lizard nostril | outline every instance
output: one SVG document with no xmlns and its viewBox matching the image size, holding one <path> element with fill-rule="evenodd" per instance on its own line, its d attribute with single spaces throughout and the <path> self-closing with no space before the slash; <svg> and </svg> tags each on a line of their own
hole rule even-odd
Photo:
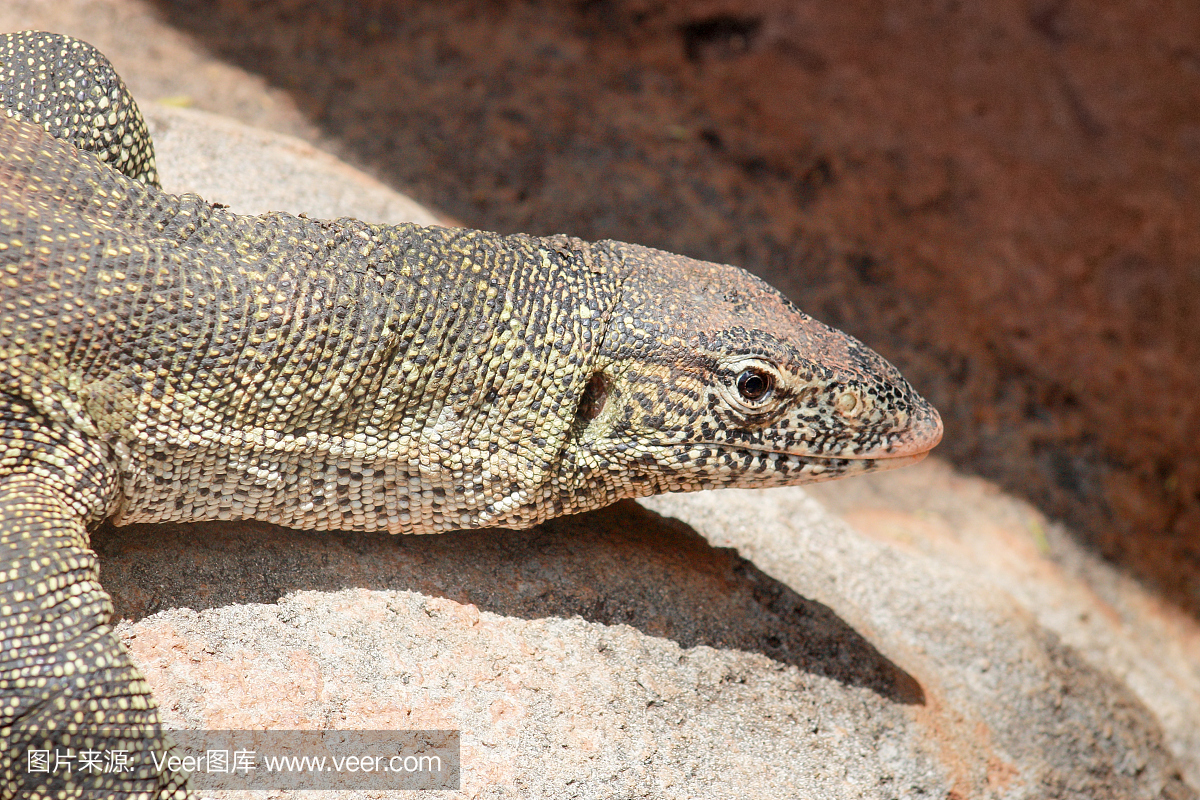
<svg viewBox="0 0 1200 800">
<path fill-rule="evenodd" d="M 852 391 L 844 391 L 837 397 L 836 404 L 839 412 L 847 416 L 855 414 L 862 405 L 859 399 Z"/>
<path fill-rule="evenodd" d="M 592 374 L 580 400 L 577 412 L 577 417 L 586 421 L 594 420 L 603 410 L 606 401 L 609 388 L 609 383 L 603 372 L 598 371 Z"/>
</svg>

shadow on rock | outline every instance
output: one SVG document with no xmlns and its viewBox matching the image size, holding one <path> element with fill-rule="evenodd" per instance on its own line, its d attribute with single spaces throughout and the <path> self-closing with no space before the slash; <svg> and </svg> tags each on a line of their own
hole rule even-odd
<svg viewBox="0 0 1200 800">
<path fill-rule="evenodd" d="M 886 658 L 826 606 L 797 594 L 727 548 L 714 548 L 689 526 L 626 501 L 600 511 L 554 520 L 528 531 L 474 531 L 435 536 L 300 532 L 255 522 L 103 527 L 93 535 L 93 545 L 101 559 L 102 581 L 114 599 L 118 617 L 139 619 L 166 608 L 189 607 L 198 610 L 236 603 L 272 603 L 286 593 L 305 590 L 332 591 L 355 587 L 413 591 L 472 604 L 483 610 L 524 619 L 577 616 L 603 624 L 627 624 L 649 635 L 672 639 L 684 648 L 703 645 L 757 652 L 810 673 L 868 689 L 896 703 L 924 704 L 924 692 L 917 681 Z"/>
</svg>

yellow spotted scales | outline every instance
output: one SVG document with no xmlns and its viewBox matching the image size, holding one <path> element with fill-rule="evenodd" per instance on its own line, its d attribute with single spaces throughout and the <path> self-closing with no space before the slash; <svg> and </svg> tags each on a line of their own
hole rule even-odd
<svg viewBox="0 0 1200 800">
<path fill-rule="evenodd" d="M 918 460 L 941 438 L 941 420 L 889 363 L 853 339 L 804 315 L 778 292 L 738 268 L 701 262 L 635 245 L 410 225 L 380 226 L 349 219 L 318 221 L 278 213 L 242 217 L 194 196 L 160 192 L 142 116 L 104 57 L 85 44 L 58 35 L 25 33 L 0 37 L 0 90 L 9 115 L 0 119 L 0 664 L 0 797 L 184 797 L 183 778 L 141 766 L 132 772 L 53 779 L 26 771 L 25 752 L 40 741 L 124 743 L 136 754 L 161 746 L 157 713 L 144 682 L 111 629 L 111 601 L 99 584 L 88 524 L 253 518 L 297 528 L 428 533 L 489 526 L 518 528 L 632 497 L 721 487 L 791 485 L 898 466 Z"/>
</svg>

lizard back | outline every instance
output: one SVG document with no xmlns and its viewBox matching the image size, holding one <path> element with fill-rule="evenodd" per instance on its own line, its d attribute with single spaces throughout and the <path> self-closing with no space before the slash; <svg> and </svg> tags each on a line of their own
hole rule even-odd
<svg viewBox="0 0 1200 800">
<path fill-rule="evenodd" d="M 528 508 L 553 472 L 619 284 L 621 263 L 598 253 L 584 266 L 567 242 L 455 229 L 369 225 L 356 220 L 316 221 L 284 214 L 242 217 L 192 195 L 174 196 L 123 176 L 28 123 L 0 119 L 0 335 L 0 386 L 29 402 L 38 412 L 104 442 L 120 467 L 122 493 L 111 512 L 118 523 L 252 518 L 299 527 L 429 532 L 544 517 L 564 510 Z"/>
</svg>

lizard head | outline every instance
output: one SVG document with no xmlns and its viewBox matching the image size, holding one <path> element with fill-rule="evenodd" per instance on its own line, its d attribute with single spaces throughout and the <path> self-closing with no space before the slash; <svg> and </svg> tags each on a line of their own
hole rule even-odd
<svg viewBox="0 0 1200 800">
<path fill-rule="evenodd" d="M 936 410 L 913 390 L 896 368 L 857 340 L 802 313 L 781 293 L 739 268 L 698 261 L 634 245 L 603 242 L 629 268 L 619 299 L 608 322 L 593 372 L 580 401 L 567 456 L 593 491 L 602 483 L 610 497 L 733 486 L 756 487 L 800 484 L 907 465 L 919 461 L 940 441 L 943 426 Z"/>
</svg>

